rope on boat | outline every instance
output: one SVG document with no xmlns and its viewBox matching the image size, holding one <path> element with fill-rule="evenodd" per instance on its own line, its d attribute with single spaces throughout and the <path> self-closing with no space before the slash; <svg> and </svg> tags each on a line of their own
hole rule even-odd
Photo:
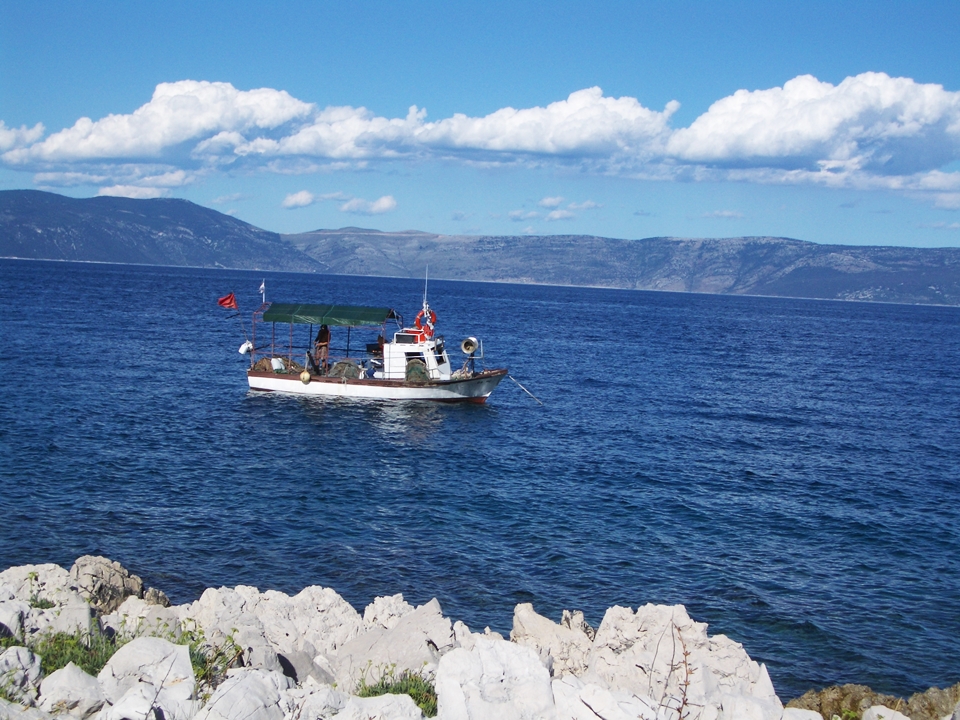
<svg viewBox="0 0 960 720">
<path fill-rule="evenodd" d="M 532 393 L 515 379 L 512 375 L 508 374 L 507 373 L 507 377 L 513 381 L 517 386 L 542 406 L 544 403 L 540 400 Z"/>
</svg>

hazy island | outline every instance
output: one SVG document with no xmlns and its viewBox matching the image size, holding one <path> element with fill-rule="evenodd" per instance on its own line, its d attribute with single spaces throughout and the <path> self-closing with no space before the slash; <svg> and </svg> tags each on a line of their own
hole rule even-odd
<svg viewBox="0 0 960 720">
<path fill-rule="evenodd" d="M 441 235 L 417 231 L 389 232 L 351 227 L 287 235 L 270 232 L 183 199 L 75 198 L 34 190 L 0 191 L 0 257 L 16 258 L 288 271 L 420 278 L 429 265 L 431 277 L 440 279 L 585 286 L 643 290 L 953 305 L 960 305 L 960 248 L 922 248 L 827 245 L 787 238 L 749 237 L 710 239 L 660 237 L 631 240 L 578 235 L 524 236 L 475 236 Z"/>
</svg>

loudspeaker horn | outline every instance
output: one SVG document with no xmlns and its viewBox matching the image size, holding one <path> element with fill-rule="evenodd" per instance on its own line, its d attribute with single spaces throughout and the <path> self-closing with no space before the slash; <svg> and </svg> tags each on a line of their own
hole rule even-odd
<svg viewBox="0 0 960 720">
<path fill-rule="evenodd" d="M 479 347 L 479 343 L 476 337 L 467 337 L 461 344 L 461 348 L 462 352 L 468 355 L 472 355 Z"/>
</svg>

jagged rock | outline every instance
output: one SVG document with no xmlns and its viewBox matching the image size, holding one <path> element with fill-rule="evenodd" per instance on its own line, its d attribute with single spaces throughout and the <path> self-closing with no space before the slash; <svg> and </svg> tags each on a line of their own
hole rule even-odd
<svg viewBox="0 0 960 720">
<path fill-rule="evenodd" d="M 578 610 L 570 612 L 569 610 L 563 609 L 561 618 L 560 625 L 566 628 L 582 632 L 592 641 L 594 640 L 596 633 L 595 629 L 586 622 L 583 612 Z"/>
<path fill-rule="evenodd" d="M 256 602 L 251 601 L 252 609 L 263 625 L 266 636 L 278 651 L 284 653 L 296 650 L 315 655 L 331 656 L 340 647 L 359 635 L 363 629 L 363 622 L 356 610 L 332 589 L 309 586 L 293 597 L 276 591 L 268 591 L 259 596 Z"/>
<path fill-rule="evenodd" d="M 181 636 L 181 626 L 177 609 L 149 603 L 144 599 L 129 597 L 113 612 L 100 617 L 101 628 L 112 632 L 121 637 L 134 637 L 153 636 L 176 640 Z"/>
<path fill-rule="evenodd" d="M 164 592 L 150 586 L 143 594 L 143 600 L 148 604 L 161 606 L 168 609 L 171 605 L 171 602 Z"/>
<path fill-rule="evenodd" d="M 196 682 L 187 647 L 183 645 L 175 645 L 163 639 L 145 637 L 135 639 L 123 646 L 111 657 L 98 675 L 98 680 L 106 699 L 111 705 L 128 707 L 132 713 L 142 710 L 144 700 L 150 700 L 147 711 L 154 707 L 162 709 L 164 717 L 168 720 L 189 720 L 195 712 L 195 696 Z M 122 720 L 108 708 L 104 708 L 98 716 L 99 720 Z"/>
<path fill-rule="evenodd" d="M 536 613 L 530 603 L 516 605 L 510 639 L 514 642 L 532 648 L 540 657 L 545 666 L 550 670 L 553 677 L 562 677 L 569 674 L 580 676 L 586 671 L 588 658 L 593 646 L 591 639 L 579 628 L 573 629 L 559 625 Z"/>
<path fill-rule="evenodd" d="M 41 672 L 41 659 L 27 648 L 14 646 L 9 648 L 0 654 L 0 677 L 7 693 L 20 702 L 27 705 L 32 705 L 37 696 Z"/>
<path fill-rule="evenodd" d="M 144 589 L 141 578 L 131 574 L 117 562 L 98 556 L 82 556 L 76 560 L 71 569 L 69 575 L 82 597 L 90 603 L 98 612 L 106 614 L 114 611 L 130 596 L 142 598 Z"/>
<path fill-rule="evenodd" d="M 458 620 L 453 623 L 453 628 L 455 647 L 461 647 L 467 650 L 472 650 L 475 644 L 474 635 L 466 624 Z"/>
<path fill-rule="evenodd" d="M 0 586 L 5 586 L 14 593 L 16 599 L 32 605 L 38 601 L 49 602 L 57 605 L 76 604 L 79 595 L 74 588 L 69 573 L 63 568 L 54 563 L 12 567 L 0 573 Z"/>
<path fill-rule="evenodd" d="M 286 691 L 286 698 L 289 715 L 300 720 L 326 720 L 336 715 L 346 704 L 348 696 L 338 691 L 328 684 L 319 684 L 309 680 L 300 687 Z"/>
<path fill-rule="evenodd" d="M 53 720 L 53 716 L 36 708 L 28 707 L 0 699 L 0 720 Z"/>
<path fill-rule="evenodd" d="M 27 603 L 16 599 L 11 591 L 8 598 L 6 592 L 0 595 L 6 599 L 0 600 L 0 636 L 12 637 L 20 639 L 24 639 L 24 618 L 29 615 L 31 608 Z"/>
<path fill-rule="evenodd" d="M 48 609 L 41 609 L 31 608 L 29 612 L 24 618 L 24 630 L 27 636 L 40 633 L 90 634 L 93 618 L 91 607 L 78 596 L 67 598 L 67 604 Z"/>
<path fill-rule="evenodd" d="M 242 586 L 236 588 L 207 589 L 195 603 L 175 608 L 182 626 L 187 630 L 196 625 L 203 632 L 208 642 L 214 645 L 223 645 L 231 639 L 242 649 L 242 657 L 244 666 L 283 672 L 275 649 L 267 639 L 264 627 L 254 610 L 261 596 L 256 588 Z"/>
<path fill-rule="evenodd" d="M 374 628 L 347 643 L 338 650 L 335 658 L 337 670 L 336 677 L 338 686 L 349 690 L 355 687 L 362 678 L 371 683 L 379 679 L 385 672 L 392 671 L 398 673 L 405 671 L 418 672 L 429 678 L 435 674 L 439 658 L 455 646 L 451 621 L 443 616 L 439 602 L 433 598 L 430 602 L 403 616 L 392 629 Z"/>
<path fill-rule="evenodd" d="M 378 597 L 365 608 L 363 618 L 366 629 L 377 627 L 385 629 L 393 629 L 402 617 L 414 611 L 413 607 L 403 599 L 402 593 L 387 597 Z"/>
<path fill-rule="evenodd" d="M 895 710 L 881 705 L 877 705 L 869 708 L 863 713 L 861 720 L 911 720 L 910 718 Z"/>
<path fill-rule="evenodd" d="M 52 673 L 41 681 L 39 688 L 40 692 L 39 708 L 55 715 L 70 715 L 81 719 L 86 718 L 100 710 L 106 699 L 97 679 L 85 672 L 71 661 L 64 667 Z"/>
<path fill-rule="evenodd" d="M 292 687 L 292 681 L 281 673 L 262 669 L 244 669 L 229 670 L 227 679 L 218 687 L 209 701 L 197 714 L 194 720 L 283 720 L 290 709 L 284 693 Z"/>
<path fill-rule="evenodd" d="M 447 720 L 477 720 L 483 718 L 496 718 L 500 720 L 549 720 L 556 717 L 552 688 L 548 672 L 532 649 L 501 640 L 474 634 L 475 645 L 472 650 L 457 648 L 444 655 L 440 660 L 435 683 L 438 696 L 439 716 Z"/>
<path fill-rule="evenodd" d="M 741 645 L 722 635 L 708 637 L 706 624 L 692 621 L 682 606 L 663 606 L 647 604 L 634 613 L 627 608 L 615 607 L 608 610 L 599 628 L 587 661 L 588 669 L 581 679 L 612 690 L 624 691 L 636 696 L 652 698 L 660 706 L 702 706 L 705 717 L 723 708 L 738 707 L 738 712 L 773 720 L 779 720 L 783 708 L 774 690 L 765 667 L 751 660 Z"/>
<path fill-rule="evenodd" d="M 278 653 L 278 659 L 281 665 L 283 673 L 297 682 L 302 684 L 309 677 L 321 684 L 329 684 L 334 682 L 334 676 L 330 670 L 317 664 L 309 654 L 301 651 L 293 651 L 286 654 Z"/>
<path fill-rule="evenodd" d="M 839 686 L 832 686 L 819 691 L 811 690 L 787 703 L 787 708 L 801 708 L 817 711 L 822 717 L 831 718 L 834 714 L 842 716 L 845 711 L 860 715 L 872 706 L 883 706 L 900 710 L 912 720 L 941 720 L 950 716 L 951 710 L 960 700 L 960 682 L 943 690 L 935 687 L 913 695 L 907 700 L 889 695 L 877 693 L 867 686 L 850 684 Z"/>
<path fill-rule="evenodd" d="M 420 720 L 425 716 L 409 695 L 402 695 L 386 694 L 381 696 L 365 698 L 351 696 L 341 711 L 334 716 L 338 720 Z"/>
<path fill-rule="evenodd" d="M 781 720 L 824 720 L 818 711 L 789 707 L 784 709 Z"/>
<path fill-rule="evenodd" d="M 593 684 L 586 684 L 574 676 L 570 675 L 553 681 L 552 686 L 558 720 L 595 720 L 599 717 L 605 720 L 657 720 L 657 708 L 650 698 L 641 698 L 622 692 L 613 692 Z"/>
</svg>

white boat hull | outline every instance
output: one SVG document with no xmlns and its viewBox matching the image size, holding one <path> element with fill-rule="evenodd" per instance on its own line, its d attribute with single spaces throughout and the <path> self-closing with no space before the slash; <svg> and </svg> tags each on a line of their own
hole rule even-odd
<svg viewBox="0 0 960 720">
<path fill-rule="evenodd" d="M 445 402 L 466 402 L 483 403 L 507 373 L 505 369 L 484 371 L 466 379 L 412 383 L 396 380 L 333 378 L 313 375 L 308 383 L 304 383 L 298 375 L 253 371 L 247 371 L 250 389 L 303 395 L 390 400 L 423 400 Z"/>
</svg>

